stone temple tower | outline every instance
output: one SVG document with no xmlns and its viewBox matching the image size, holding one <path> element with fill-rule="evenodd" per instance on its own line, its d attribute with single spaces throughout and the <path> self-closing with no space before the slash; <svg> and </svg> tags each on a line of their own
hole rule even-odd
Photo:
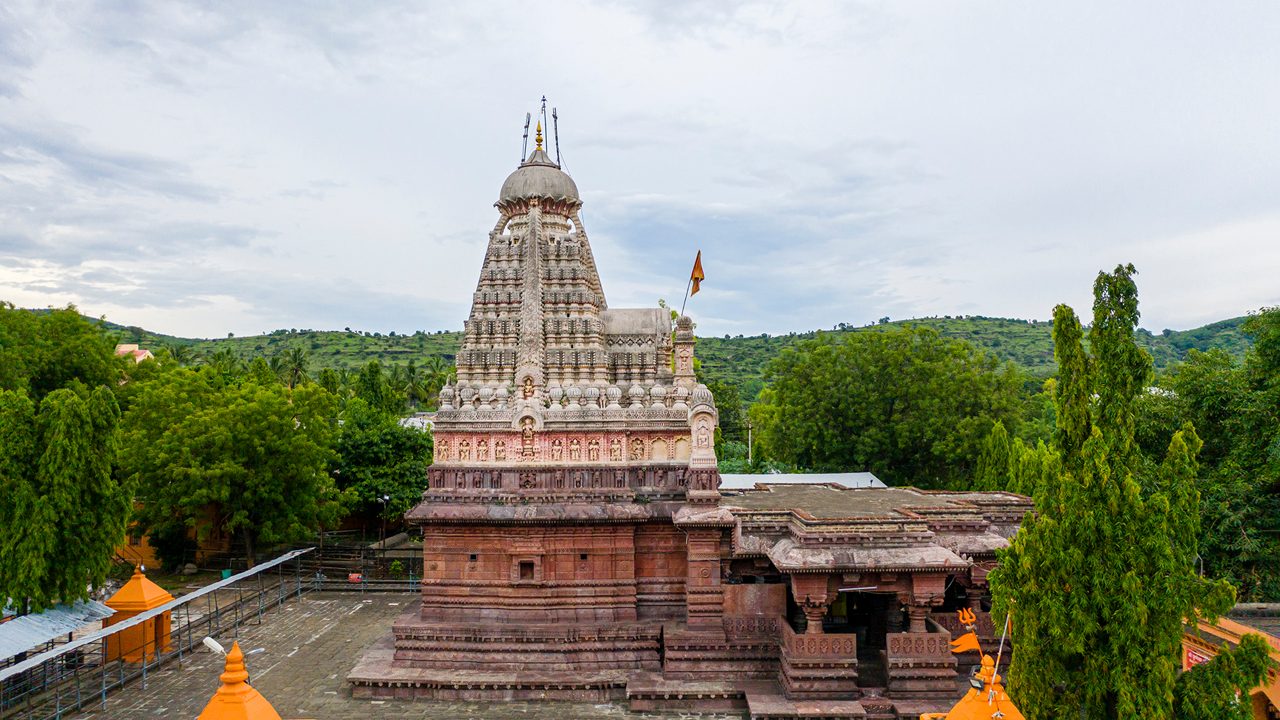
<svg viewBox="0 0 1280 720">
<path fill-rule="evenodd" d="M 609 308 L 580 213 L 582 201 L 574 181 L 547 156 L 539 136 L 536 150 L 503 182 L 458 361 L 457 384 L 443 388 L 435 428 L 435 457 L 421 502 L 406 515 L 423 533 L 421 600 L 396 620 L 389 635 L 368 649 L 347 677 L 354 696 L 385 699 L 626 701 L 632 710 L 748 711 L 752 717 L 905 718 L 952 707 L 960 678 L 949 640 L 961 617 L 989 651 L 1000 640 L 990 616 L 981 610 L 996 557 L 1032 506 L 1030 499 L 1006 493 L 934 492 L 795 477 L 721 489 L 713 443 L 718 417 L 712 393 L 695 378 L 693 321 L 660 308 Z"/>
<path fill-rule="evenodd" d="M 457 363 L 457 383 L 443 388 L 434 428 L 435 457 L 422 500 L 406 517 L 423 529 L 424 556 L 421 606 L 394 625 L 394 644 L 380 670 L 365 670 L 365 677 L 411 677 L 415 696 L 442 696 L 431 687 L 437 673 L 456 682 L 459 672 L 537 672 L 573 690 L 568 697 L 607 697 L 610 691 L 583 681 L 594 673 L 660 669 L 663 622 L 721 627 L 720 543 L 729 516 L 720 512 L 713 437 L 718 419 L 712 395 L 693 375 L 693 323 L 662 308 L 610 309 L 579 212 L 582 204 L 575 182 L 543 151 L 540 128 L 536 150 L 504 181 Z M 536 683 L 526 689 L 540 697 L 554 690 Z"/>
</svg>

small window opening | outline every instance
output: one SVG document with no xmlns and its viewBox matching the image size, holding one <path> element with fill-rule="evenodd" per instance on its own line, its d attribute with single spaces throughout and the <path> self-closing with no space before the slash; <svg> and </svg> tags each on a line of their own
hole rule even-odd
<svg viewBox="0 0 1280 720">
<path fill-rule="evenodd" d="M 519 576 L 521 580 L 534 580 L 534 563 L 531 561 L 521 561 L 519 564 Z"/>
<path fill-rule="evenodd" d="M 579 556 L 579 560 L 581 561 L 585 561 L 589 558 L 588 557 L 587 553 L 580 553 Z"/>
<path fill-rule="evenodd" d="M 478 559 L 478 555 L 473 553 L 469 555 L 469 561 L 475 563 Z"/>
</svg>

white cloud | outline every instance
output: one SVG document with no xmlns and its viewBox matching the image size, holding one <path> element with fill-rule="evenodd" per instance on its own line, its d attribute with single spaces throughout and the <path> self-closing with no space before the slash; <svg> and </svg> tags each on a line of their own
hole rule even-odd
<svg viewBox="0 0 1280 720">
<path fill-rule="evenodd" d="M 1067 6 L 995 4 L 577 1 L 517 13 L 507 4 L 325 4 L 27 3 L 0 12 L 0 297 L 32 306 L 76 302 L 87 312 L 178 334 L 212 336 L 289 327 L 355 327 L 401 331 L 460 327 L 478 271 L 497 188 L 518 159 L 520 122 L 544 91 L 560 109 L 564 158 L 584 194 L 586 219 L 612 306 L 679 299 L 695 249 L 702 248 L 709 279 L 691 307 L 704 333 L 776 333 L 893 317 L 966 313 L 1045 318 L 1057 301 L 1087 309 L 1093 274 L 1123 261 L 1137 263 L 1147 326 L 1182 328 L 1280 302 L 1278 223 L 1280 216 L 1280 86 L 1274 82 L 1280 7 L 1263 4 L 1079 3 Z"/>
</svg>

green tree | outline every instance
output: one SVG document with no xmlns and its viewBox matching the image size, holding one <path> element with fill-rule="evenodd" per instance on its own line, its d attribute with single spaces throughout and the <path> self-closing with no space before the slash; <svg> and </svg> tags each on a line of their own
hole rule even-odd
<svg viewBox="0 0 1280 720">
<path fill-rule="evenodd" d="M 1180 675 L 1175 686 L 1174 715 L 1179 720 L 1250 720 L 1254 717 L 1251 700 L 1251 690 L 1266 680 L 1268 666 L 1272 664 L 1269 657 L 1270 646 L 1261 634 L 1251 633 L 1242 637 L 1238 646 L 1234 649 L 1222 648 L 1216 656 L 1206 663 L 1198 665 Z"/>
<path fill-rule="evenodd" d="M 242 541 L 247 559 L 252 565 L 260 548 L 278 543 L 302 540 L 323 526 L 333 526 L 341 510 L 341 499 L 328 471 L 333 455 L 337 400 L 317 384 L 303 384 L 291 390 L 273 380 L 262 382 L 250 374 L 237 383 L 226 384 L 215 370 L 196 372 L 179 367 L 142 392 L 123 420 L 125 448 L 121 458 L 122 473 L 138 482 L 142 504 L 140 520 L 149 534 L 171 537 L 181 529 L 192 528 L 202 537 L 215 528 Z"/>
<path fill-rule="evenodd" d="M 361 370 L 354 383 L 354 396 L 361 399 L 377 411 L 399 415 L 403 411 L 405 404 L 403 396 L 393 384 L 378 360 L 370 360 Z"/>
<path fill-rule="evenodd" d="M 437 356 L 429 357 L 423 368 L 424 376 L 424 400 L 429 406 L 433 406 L 438 400 L 438 395 L 441 389 L 456 378 L 456 368 L 447 362 L 444 358 Z"/>
<path fill-rule="evenodd" d="M 378 513 L 386 519 L 396 519 L 419 501 L 426 484 L 427 469 L 432 459 L 432 442 L 430 434 L 410 427 L 401 426 L 396 415 L 376 409 L 359 397 L 349 402 L 343 414 L 343 422 L 337 443 L 337 457 L 334 472 L 339 488 L 350 493 L 360 509 L 369 514 Z"/>
<path fill-rule="evenodd" d="M 1010 483 L 1011 467 L 1016 461 L 1008 434 L 1002 422 L 996 421 L 983 443 L 976 467 L 973 488 L 979 490 L 1005 490 Z"/>
<path fill-rule="evenodd" d="M 1012 427 L 1017 423 L 1020 379 L 1014 367 L 980 351 L 965 341 L 947 339 L 929 328 L 904 327 L 877 332 L 848 333 L 836 338 L 823 334 L 785 351 L 768 366 L 772 385 L 750 413 L 770 458 L 819 471 L 870 470 L 891 484 L 910 484 L 930 487 L 967 484 L 983 438 L 997 419 Z"/>
<path fill-rule="evenodd" d="M 292 389 L 302 383 L 310 380 L 309 368 L 311 363 L 310 352 L 305 348 L 294 346 L 287 349 L 281 357 L 280 377 L 288 388 Z"/>
<path fill-rule="evenodd" d="M 1135 402 L 1150 372 L 1150 360 L 1135 343 L 1133 333 L 1138 317 L 1133 266 L 1119 266 L 1113 274 L 1100 273 L 1095 288 L 1092 357 L 1083 348 L 1081 327 L 1073 311 L 1064 305 L 1055 309 L 1054 340 L 1060 371 L 1056 397 L 1060 474 L 1036 493 L 1037 514 L 1028 516 L 990 578 L 997 613 L 1013 615 L 1014 658 L 1009 687 L 1030 720 L 1069 718 L 1172 718 L 1174 685 L 1184 617 L 1217 615 L 1230 607 L 1235 595 L 1227 582 L 1207 582 L 1196 574 L 1196 542 L 1199 532 L 1196 454 L 1201 443 L 1189 424 L 1174 434 L 1162 464 L 1148 469 L 1134 450 Z"/>
<path fill-rule="evenodd" d="M 36 402 L 54 390 L 79 382 L 90 387 L 105 385 L 112 388 L 121 377 L 125 363 L 114 355 L 115 341 L 98 325 L 81 316 L 74 307 L 44 311 L 34 311 L 19 309 L 8 303 L 0 302 L 0 389 L 25 390 Z"/>
<path fill-rule="evenodd" d="M 1141 398 L 1137 440 L 1145 456 L 1155 456 L 1158 435 L 1183 422 L 1192 422 L 1205 438 L 1199 482 L 1202 524 L 1200 545 L 1205 573 L 1227 579 L 1238 585 L 1241 598 L 1253 601 L 1280 601 L 1280 450 L 1280 389 L 1276 380 L 1280 373 L 1273 341 L 1280 323 L 1280 310 L 1266 308 L 1243 322 L 1244 331 L 1258 341 L 1241 361 L 1222 350 L 1190 351 L 1185 361 L 1170 368 L 1160 379 L 1160 390 Z"/>
<path fill-rule="evenodd" d="M 130 509 L 130 491 L 115 480 L 111 471 L 116 452 L 115 434 L 120 411 L 111 392 L 103 386 L 89 392 L 81 386 L 78 391 L 66 388 L 53 390 L 37 406 L 22 392 L 0 390 L 0 557 L 0 596 L 26 602 L 32 611 L 88 597 L 89 588 L 104 582 L 115 547 L 123 540 Z"/>
</svg>

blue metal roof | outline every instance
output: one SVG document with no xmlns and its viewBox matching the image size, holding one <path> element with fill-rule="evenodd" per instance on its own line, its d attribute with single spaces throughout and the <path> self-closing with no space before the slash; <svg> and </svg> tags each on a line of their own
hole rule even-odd
<svg viewBox="0 0 1280 720">
<path fill-rule="evenodd" d="M 42 613 L 18 617 L 0 624 L 0 660 L 5 660 L 23 652 L 37 648 L 50 641 L 72 632 L 88 623 L 108 618 L 115 612 L 105 605 L 95 601 L 79 601 L 71 605 L 58 605 Z"/>
</svg>

